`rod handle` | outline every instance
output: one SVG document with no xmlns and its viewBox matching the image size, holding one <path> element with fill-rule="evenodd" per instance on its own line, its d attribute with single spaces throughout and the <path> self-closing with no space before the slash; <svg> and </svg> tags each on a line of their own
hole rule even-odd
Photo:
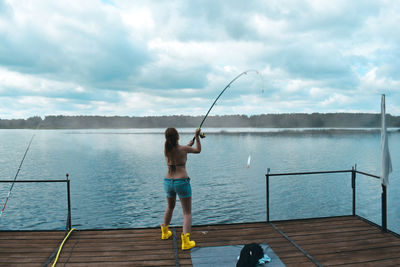
<svg viewBox="0 0 400 267">
<path fill-rule="evenodd" d="M 205 133 L 203 132 L 202 131 L 199 135 L 199 137 L 203 139 L 204 138 L 206 137 Z M 195 141 L 195 137 L 193 137 L 192 141 L 194 142 Z M 200 128 L 201 127 L 197 128 L 200 129 Z"/>
</svg>

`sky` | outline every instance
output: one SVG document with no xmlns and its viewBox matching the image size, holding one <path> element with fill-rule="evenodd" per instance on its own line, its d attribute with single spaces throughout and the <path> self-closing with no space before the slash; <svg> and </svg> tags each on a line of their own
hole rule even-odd
<svg viewBox="0 0 400 267">
<path fill-rule="evenodd" d="M 397 0 L 368 1 L 278 0 L 259 1 L 227 0 L 216 1 L 204 0 L 136 1 L 122 0 L 71 0 L 65 1 L 43 0 L 34 1 L 18 0 L 0 0 L 0 119 L 25 118 L 33 116 L 66 115 L 139 116 L 178 115 L 204 115 L 217 96 L 231 80 L 246 70 L 252 70 L 238 79 L 224 92 L 210 115 L 240 114 L 360 112 L 379 113 L 381 94 L 386 94 L 386 113 L 400 116 L 400 6 Z"/>
</svg>

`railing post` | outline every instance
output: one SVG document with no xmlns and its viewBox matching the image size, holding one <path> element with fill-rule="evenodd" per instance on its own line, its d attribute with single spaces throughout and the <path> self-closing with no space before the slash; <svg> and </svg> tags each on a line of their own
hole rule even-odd
<svg viewBox="0 0 400 267">
<path fill-rule="evenodd" d="M 381 196 L 382 202 L 382 229 L 385 233 L 387 230 L 387 190 L 386 186 L 382 184 L 382 198 Z"/>
<path fill-rule="evenodd" d="M 352 167 L 352 215 L 355 216 L 356 214 L 356 171 L 354 167 Z"/>
<path fill-rule="evenodd" d="M 67 223 L 67 227 L 68 231 L 72 229 L 71 220 L 71 205 L 70 188 L 70 184 L 69 175 L 67 172 L 66 176 L 67 182 L 67 190 L 68 206 L 68 210 Z"/>
<path fill-rule="evenodd" d="M 266 207 L 267 219 L 267 223 L 271 222 L 270 221 L 269 212 L 269 178 L 270 168 L 267 168 L 266 181 Z"/>
</svg>

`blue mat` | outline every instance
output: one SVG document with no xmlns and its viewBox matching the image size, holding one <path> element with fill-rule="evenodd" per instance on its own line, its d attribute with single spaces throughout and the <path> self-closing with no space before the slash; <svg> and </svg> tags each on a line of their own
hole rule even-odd
<svg viewBox="0 0 400 267">
<path fill-rule="evenodd" d="M 235 267 L 241 250 L 245 245 L 233 245 L 231 246 L 203 247 L 198 248 L 196 247 L 191 249 L 191 256 L 193 267 Z M 285 265 L 269 246 L 265 244 L 260 244 L 267 255 L 271 258 L 270 262 L 260 266 L 268 266 L 281 267 L 285 266 Z"/>
</svg>

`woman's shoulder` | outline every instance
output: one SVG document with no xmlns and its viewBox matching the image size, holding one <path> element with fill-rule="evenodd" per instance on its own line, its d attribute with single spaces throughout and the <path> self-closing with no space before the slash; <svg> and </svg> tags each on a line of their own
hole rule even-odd
<svg viewBox="0 0 400 267">
<path fill-rule="evenodd" d="M 182 145 L 178 145 L 178 147 L 177 147 L 179 151 L 183 152 L 187 152 L 186 153 L 190 150 L 191 147 L 190 146 Z"/>
</svg>

